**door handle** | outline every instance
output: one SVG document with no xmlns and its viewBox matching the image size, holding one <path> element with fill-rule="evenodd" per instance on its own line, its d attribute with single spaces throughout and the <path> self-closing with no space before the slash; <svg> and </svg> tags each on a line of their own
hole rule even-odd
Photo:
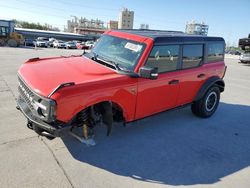
<svg viewBox="0 0 250 188">
<path fill-rule="evenodd" d="M 170 86 L 171 85 L 174 85 L 179 83 L 179 80 L 172 80 L 168 82 Z"/>
<path fill-rule="evenodd" d="M 197 78 L 202 78 L 206 76 L 206 75 L 202 73 L 202 74 L 197 75 Z"/>
</svg>

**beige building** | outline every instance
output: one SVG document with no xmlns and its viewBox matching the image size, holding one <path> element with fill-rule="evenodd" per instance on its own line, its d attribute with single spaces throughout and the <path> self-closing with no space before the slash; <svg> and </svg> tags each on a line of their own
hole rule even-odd
<svg viewBox="0 0 250 188">
<path fill-rule="evenodd" d="M 133 29 L 134 15 L 134 11 L 131 11 L 126 8 L 123 8 L 119 15 L 118 28 L 119 29 Z"/>
<path fill-rule="evenodd" d="M 140 27 L 140 29 L 147 30 L 149 29 L 149 25 L 147 24 L 141 24 Z"/>
<path fill-rule="evenodd" d="M 74 33 L 84 35 L 99 35 L 103 34 L 106 30 L 104 29 L 88 28 L 79 27 L 75 27 L 74 30 L 73 34 Z"/>
<path fill-rule="evenodd" d="M 89 19 L 91 20 L 84 18 L 86 17 L 82 18 L 82 17 L 79 18 L 75 16 L 72 16 L 75 18 L 71 20 L 68 20 L 67 24 L 67 28 L 65 30 L 68 32 L 80 34 L 89 34 L 98 35 L 104 33 L 106 29 L 104 26 L 104 22 L 98 19 Z"/>
<path fill-rule="evenodd" d="M 203 35 L 207 35 L 208 33 L 208 28 L 210 27 L 203 22 L 200 23 L 193 21 L 189 22 L 186 25 L 186 33 L 190 34 Z"/>
<path fill-rule="evenodd" d="M 107 25 L 107 28 L 111 30 L 115 30 L 118 29 L 118 21 L 116 21 L 110 20 Z"/>
</svg>

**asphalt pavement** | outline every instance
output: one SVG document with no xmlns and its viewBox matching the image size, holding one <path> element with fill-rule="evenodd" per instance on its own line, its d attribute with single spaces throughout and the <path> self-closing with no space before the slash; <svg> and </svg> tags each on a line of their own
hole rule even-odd
<svg viewBox="0 0 250 188">
<path fill-rule="evenodd" d="M 19 67 L 25 60 L 35 57 L 40 57 L 82 54 L 82 50 L 15 48 L 0 47 L 0 179 L 1 187 L 80 187 L 106 187 L 176 187 L 187 187 L 250 188 L 250 70 L 250 65 L 239 64 L 236 56 L 226 56 L 227 73 L 225 77 L 226 87 L 225 91 L 221 96 L 221 101 L 216 113 L 210 118 L 204 119 L 193 116 L 189 107 L 177 110 L 161 113 L 130 124 L 126 128 L 119 124 L 115 125 L 111 136 L 105 137 L 105 127 L 97 127 L 95 140 L 98 144 L 93 147 L 89 147 L 66 135 L 64 137 L 51 140 L 41 137 L 26 127 L 26 120 L 20 112 L 15 109 L 17 93 L 17 79 L 16 74 Z"/>
</svg>

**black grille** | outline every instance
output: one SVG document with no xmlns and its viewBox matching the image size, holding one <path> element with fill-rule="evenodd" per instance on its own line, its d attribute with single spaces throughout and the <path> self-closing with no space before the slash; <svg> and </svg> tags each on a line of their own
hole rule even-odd
<svg viewBox="0 0 250 188">
<path fill-rule="evenodd" d="M 31 103 L 31 102 L 33 99 L 35 95 L 33 91 L 30 90 L 22 80 L 18 77 L 19 84 L 18 89 L 19 92 L 21 96 L 25 101 L 30 109 L 34 109 Z"/>
</svg>

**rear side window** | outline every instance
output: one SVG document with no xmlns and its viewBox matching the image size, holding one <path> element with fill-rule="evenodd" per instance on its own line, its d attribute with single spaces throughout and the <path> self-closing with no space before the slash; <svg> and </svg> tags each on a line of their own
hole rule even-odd
<svg viewBox="0 0 250 188">
<path fill-rule="evenodd" d="M 180 49 L 179 45 L 165 45 L 163 46 L 154 46 L 152 50 L 146 63 L 147 66 L 152 68 L 157 67 L 159 73 L 173 71 L 177 69 L 177 65 L 179 57 L 179 49 Z"/>
<path fill-rule="evenodd" d="M 194 45 L 183 45 L 183 54 L 182 65 L 182 69 L 190 68 L 199 66 L 203 59 L 203 45 L 201 44 L 196 45 L 196 44 Z"/>
<path fill-rule="evenodd" d="M 209 43 L 208 46 L 208 53 L 207 62 L 211 62 L 222 61 L 224 57 L 224 44 L 222 43 Z"/>
</svg>

